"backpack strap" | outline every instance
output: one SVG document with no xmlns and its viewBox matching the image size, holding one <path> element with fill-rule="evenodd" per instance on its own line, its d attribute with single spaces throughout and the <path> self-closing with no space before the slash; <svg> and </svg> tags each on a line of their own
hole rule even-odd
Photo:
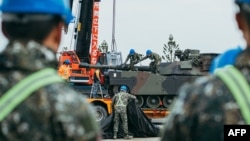
<svg viewBox="0 0 250 141">
<path fill-rule="evenodd" d="M 231 92 L 237 103 L 238 104 L 244 119 L 247 124 L 250 124 L 250 109 L 249 111 L 250 103 L 250 89 L 249 85 L 247 81 L 240 71 L 238 69 L 231 65 L 226 66 L 226 67 L 215 72 L 216 75 L 224 82 Z"/>
<path fill-rule="evenodd" d="M 28 76 L 19 82 L 0 97 L 0 122 L 22 102 L 28 97 L 35 91 L 44 86 L 54 83 L 60 83 L 64 82 L 61 77 L 59 77 L 54 69 L 50 68 L 45 68 Z"/>
<path fill-rule="evenodd" d="M 122 97 L 124 94 L 124 92 L 120 92 L 120 95 L 119 93 L 118 98 L 116 102 L 116 106 L 120 106 L 125 107 L 126 106 L 123 102 Z"/>
</svg>

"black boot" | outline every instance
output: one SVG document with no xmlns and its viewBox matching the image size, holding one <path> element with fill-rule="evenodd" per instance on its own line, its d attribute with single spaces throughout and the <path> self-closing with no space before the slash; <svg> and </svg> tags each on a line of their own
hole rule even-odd
<svg viewBox="0 0 250 141">
<path fill-rule="evenodd" d="M 134 137 L 132 136 L 131 136 L 127 134 L 127 135 L 124 136 L 124 139 L 132 139 Z"/>
<path fill-rule="evenodd" d="M 114 132 L 113 140 L 114 138 L 114 140 L 117 139 L 117 132 Z"/>
</svg>

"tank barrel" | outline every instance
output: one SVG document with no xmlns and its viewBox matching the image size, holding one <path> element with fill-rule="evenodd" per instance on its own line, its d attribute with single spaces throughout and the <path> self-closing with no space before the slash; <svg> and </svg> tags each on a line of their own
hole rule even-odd
<svg viewBox="0 0 250 141">
<path fill-rule="evenodd" d="M 135 70 L 136 69 L 139 71 L 151 71 L 149 66 L 135 66 Z"/>
<path fill-rule="evenodd" d="M 95 65 L 84 63 L 80 63 L 79 67 L 82 68 L 92 68 L 107 69 L 119 69 L 124 70 L 129 69 L 125 67 L 127 66 L 117 65 L 114 66 L 110 65 Z"/>
<path fill-rule="evenodd" d="M 93 65 L 85 63 L 80 63 L 79 67 L 82 68 L 92 68 L 107 69 L 122 70 L 129 70 L 129 65 Z M 150 71 L 149 66 L 134 66 L 135 69 L 139 71 Z"/>
</svg>

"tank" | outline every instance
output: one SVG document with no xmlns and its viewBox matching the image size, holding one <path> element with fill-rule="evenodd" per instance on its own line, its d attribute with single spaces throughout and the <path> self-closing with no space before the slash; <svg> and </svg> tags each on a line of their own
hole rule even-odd
<svg viewBox="0 0 250 141">
<path fill-rule="evenodd" d="M 150 72 L 149 66 L 134 66 L 138 71 L 128 71 L 128 66 L 119 65 L 117 66 L 111 66 L 107 65 L 97 66 L 83 64 L 79 65 L 83 67 L 95 68 L 97 67 L 103 69 L 105 73 L 105 79 L 104 88 L 107 94 L 112 97 L 116 93 L 117 93 L 121 85 L 125 85 L 129 88 L 129 92 L 137 97 L 137 102 L 138 106 L 145 110 L 151 110 L 155 109 L 160 110 L 164 110 L 168 109 L 171 103 L 175 98 L 181 85 L 185 83 L 191 82 L 198 77 L 203 76 L 208 74 L 209 69 L 212 59 L 218 55 L 217 53 L 201 53 L 197 50 L 186 49 L 185 51 L 179 50 L 175 52 L 175 56 L 179 58 L 180 61 L 170 62 L 165 62 L 160 64 L 159 69 L 159 73 L 155 74 Z"/>
</svg>

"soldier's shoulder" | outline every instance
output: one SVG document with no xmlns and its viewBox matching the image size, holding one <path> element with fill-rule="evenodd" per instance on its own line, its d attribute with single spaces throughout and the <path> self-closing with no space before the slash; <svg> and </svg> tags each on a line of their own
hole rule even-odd
<svg viewBox="0 0 250 141">
<path fill-rule="evenodd" d="M 192 82 L 190 83 L 186 83 L 181 86 L 179 90 L 180 95 L 185 95 L 187 97 L 192 97 L 194 95 L 199 95 L 199 97 L 205 96 L 205 97 L 214 95 L 216 93 L 212 93 L 217 89 L 224 89 L 225 87 L 224 83 L 216 76 L 214 75 L 211 75 L 207 76 L 203 76 L 196 79 Z M 208 89 L 209 87 L 209 91 Z"/>
<path fill-rule="evenodd" d="M 67 123 L 65 125 L 65 129 L 69 131 L 70 131 L 71 126 L 67 126 L 69 121 L 66 120 L 69 119 L 73 119 L 70 121 L 72 126 L 75 126 L 76 130 L 77 128 L 86 130 L 86 137 L 96 136 L 98 134 L 99 130 L 99 126 L 96 122 L 95 111 L 94 106 L 90 104 L 87 100 L 87 97 L 71 88 L 71 86 L 63 84 L 55 84 L 54 87 L 62 87 L 61 88 L 60 90 L 56 89 L 55 90 L 56 94 L 53 98 L 56 104 L 55 103 L 55 108 L 57 116 L 58 117 L 63 118 L 59 120 L 63 123 Z M 79 133 L 73 133 L 80 137 Z M 79 123 L 82 122 L 80 126 Z M 65 86 L 63 87 L 60 86 Z M 78 110 L 73 110 L 76 109 Z"/>
<path fill-rule="evenodd" d="M 125 93 L 131 96 L 135 96 L 134 97 L 136 96 L 130 93 Z"/>
<path fill-rule="evenodd" d="M 59 108 L 59 112 L 69 113 L 75 113 L 75 111 L 71 109 L 78 109 L 78 112 L 81 113 L 86 113 L 84 114 L 77 114 L 79 115 L 78 118 L 88 118 L 89 116 L 93 116 L 94 113 L 93 113 L 92 112 L 96 111 L 92 108 L 94 108 L 88 101 L 86 96 L 75 90 L 70 86 L 66 84 L 58 83 L 49 86 L 50 92 L 49 97 L 51 102 L 52 100 L 55 105 L 56 106 L 60 105 L 65 108 L 60 110 Z M 91 113 L 93 114 L 86 114 L 87 113 Z"/>
<path fill-rule="evenodd" d="M 70 102 L 77 103 L 87 104 L 87 97 L 83 94 L 82 94 L 79 92 L 73 89 L 69 84 L 65 83 L 56 83 L 51 85 L 47 88 L 50 94 L 51 92 L 51 95 L 49 96 L 57 101 L 62 102 L 62 101 L 70 103 Z M 67 101 L 64 101 L 65 100 Z"/>
</svg>

